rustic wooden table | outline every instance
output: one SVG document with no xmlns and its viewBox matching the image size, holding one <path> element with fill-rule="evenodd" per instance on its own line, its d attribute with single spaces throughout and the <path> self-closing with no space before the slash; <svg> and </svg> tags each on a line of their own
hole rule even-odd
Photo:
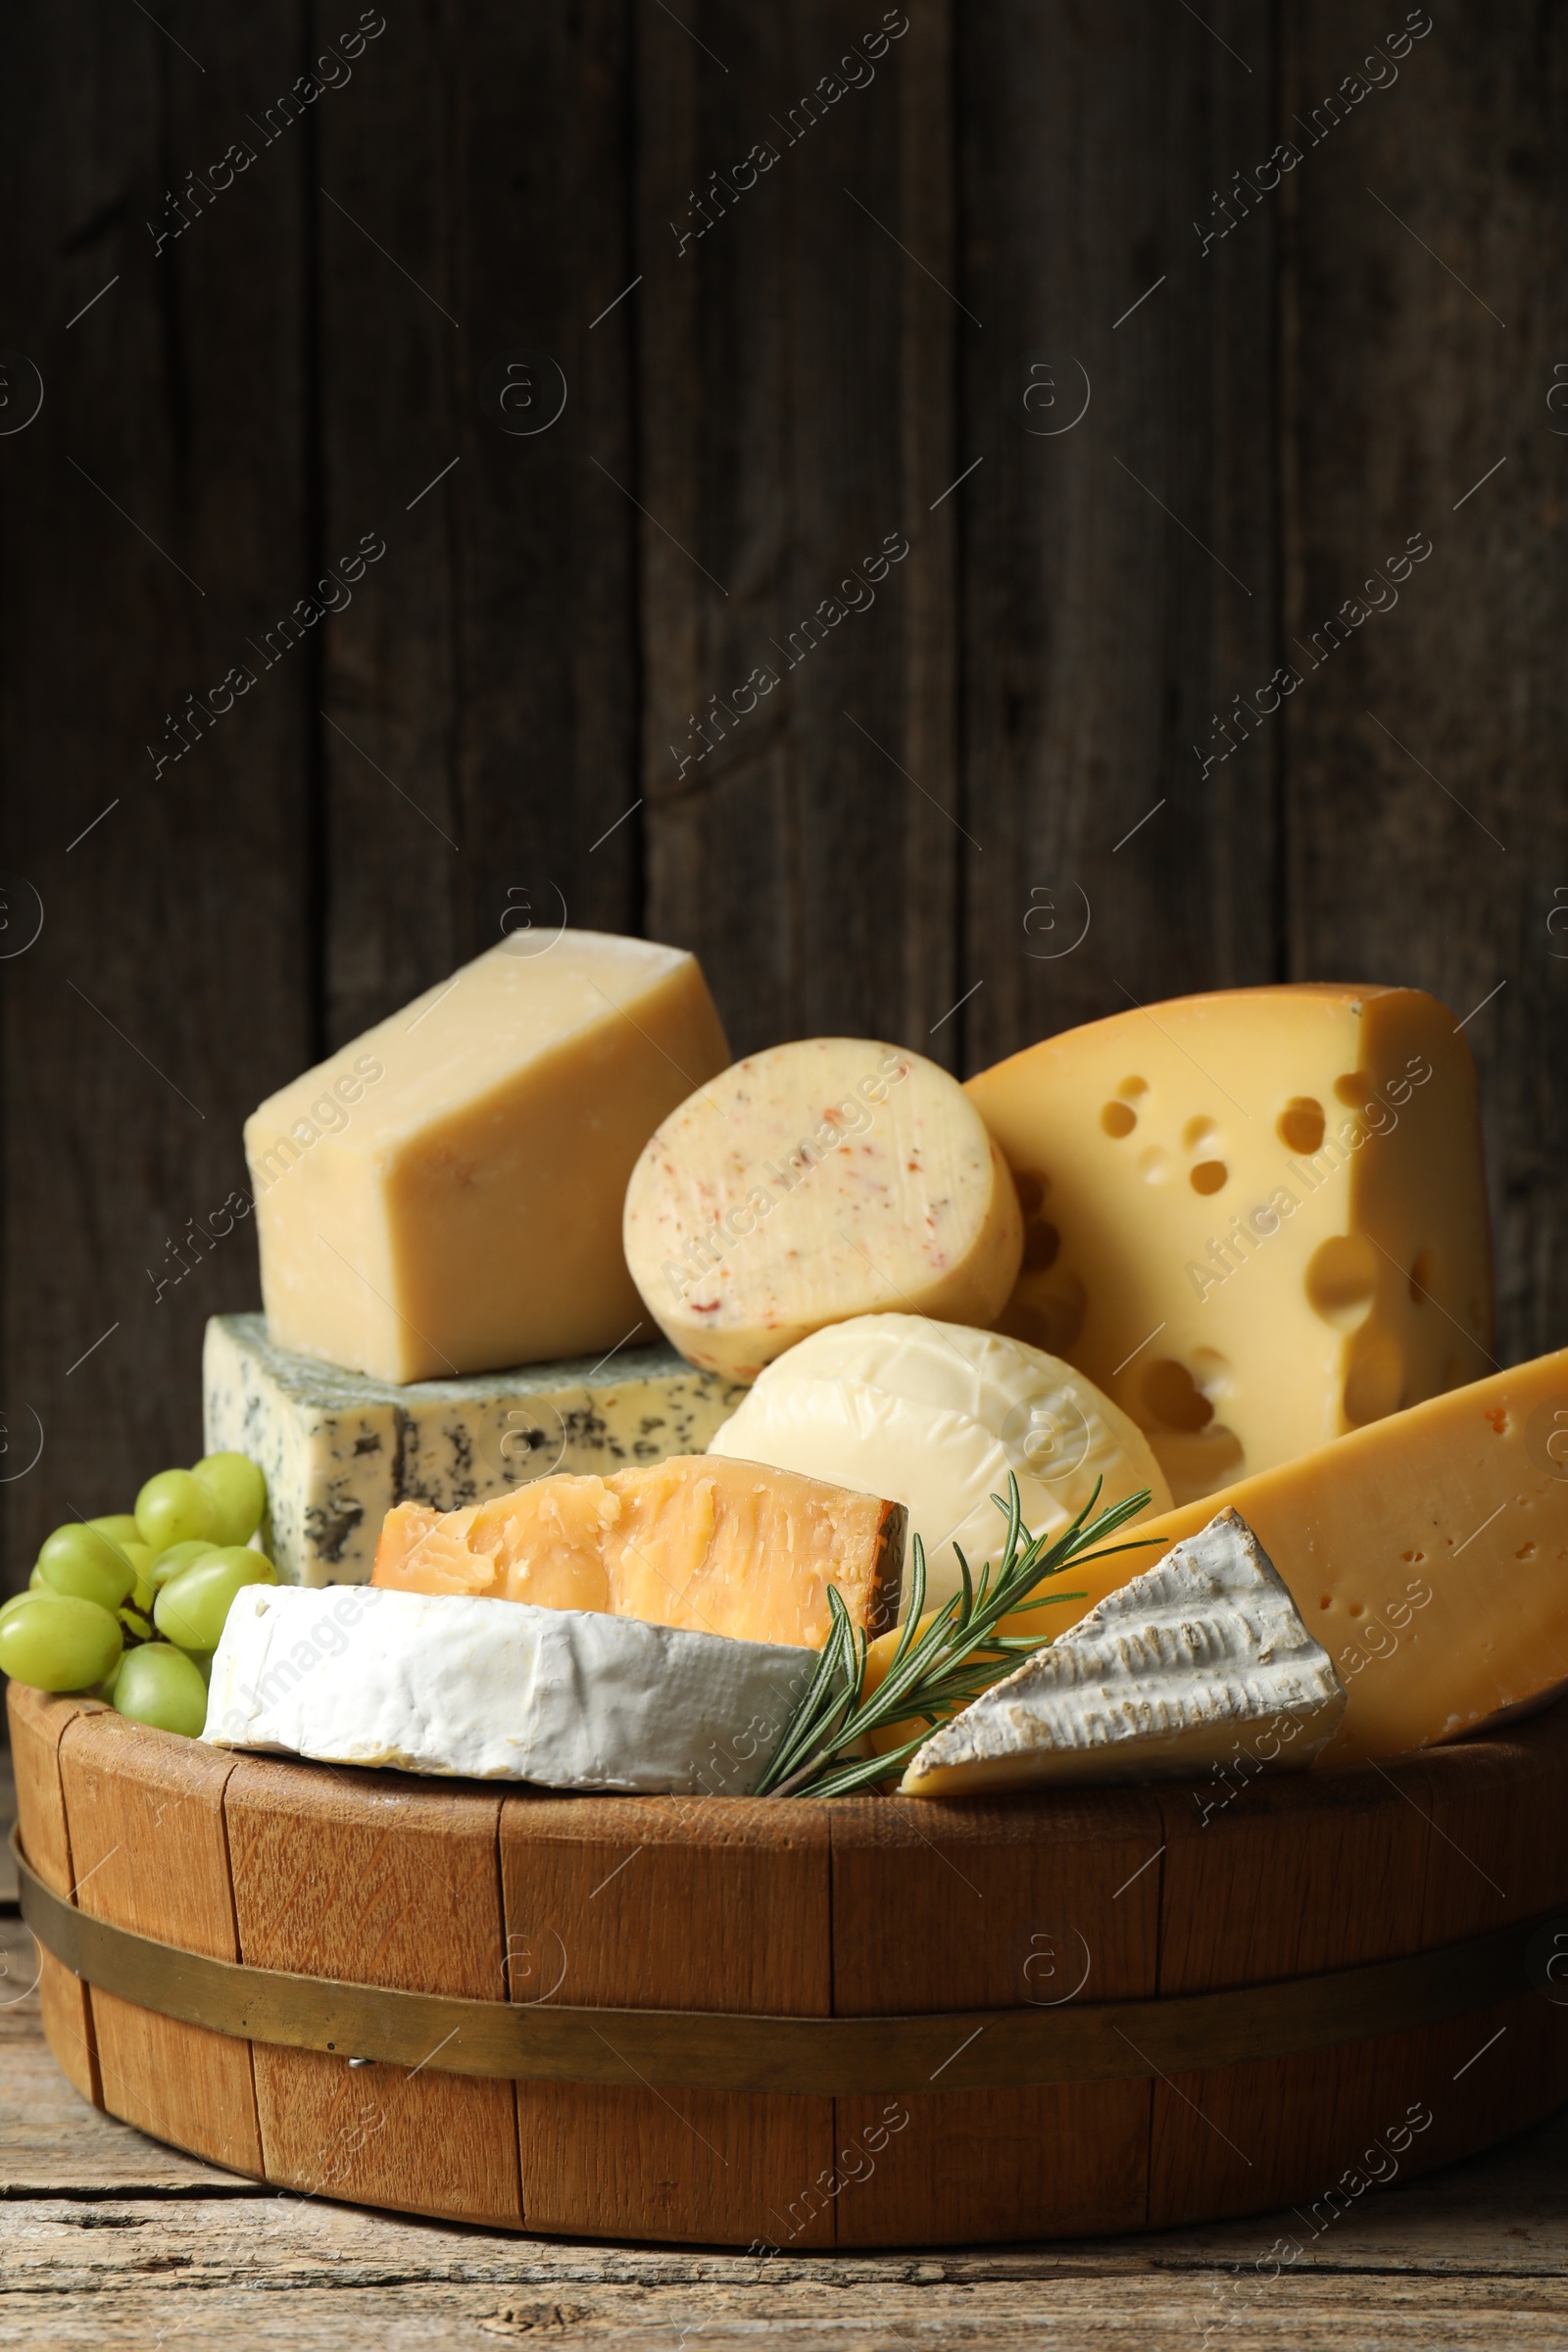
<svg viewBox="0 0 1568 2352">
<path fill-rule="evenodd" d="M 1278 2238 L 1307 2233 L 1291 2214 L 1146 2237 L 987 2251 L 795 2256 L 764 2263 L 736 2254 L 501 2235 L 284 2195 L 194 2161 L 92 2110 L 60 2076 L 41 2036 L 30 1936 L 17 1916 L 14 1885 L 0 1885 L 0 2348 L 210 2346 L 443 2352 L 527 2338 L 706 2352 L 844 2345 L 862 2352 L 925 2342 L 1002 2348 L 1049 2337 L 1052 2352 L 1117 2346 L 1348 2352 L 1471 2345 L 1497 2352 L 1559 2346 L 1568 2335 L 1568 2111 L 1488 2156 L 1366 2199 L 1289 2268 L 1269 2259 Z M 0 1783 L 0 1820 L 9 1820 L 9 1784 Z"/>
</svg>

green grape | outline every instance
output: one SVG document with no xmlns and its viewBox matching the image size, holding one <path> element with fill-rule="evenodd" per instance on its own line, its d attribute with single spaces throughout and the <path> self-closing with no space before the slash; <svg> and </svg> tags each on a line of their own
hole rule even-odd
<svg viewBox="0 0 1568 2352">
<path fill-rule="evenodd" d="M 89 1519 L 86 1524 L 123 1549 L 128 1544 L 139 1541 L 137 1522 L 131 1513 L 115 1513 Z"/>
<path fill-rule="evenodd" d="M 146 1571 L 147 1580 L 155 1592 L 198 1559 L 210 1556 L 221 1547 L 212 1538 L 173 1544 L 155 1557 Z"/>
<path fill-rule="evenodd" d="M 58 1528 L 44 1541 L 37 1563 L 47 1584 L 59 1592 L 88 1600 L 113 1613 L 124 1600 L 135 1583 L 135 1569 L 119 1547 L 85 1523 L 74 1522 Z"/>
<path fill-rule="evenodd" d="M 33 1597 L 32 1592 L 27 1590 L 20 1593 L 9 1597 L 4 1603 L 0 1603 L 0 1622 L 24 1603 Z"/>
<path fill-rule="evenodd" d="M 0 1622 L 0 1670 L 22 1684 L 52 1691 L 77 1691 L 102 1683 L 114 1669 L 122 1651 L 122 1630 L 112 1613 L 90 1600 L 53 1592 L 26 1595 L 26 1605 L 6 1614 Z"/>
<path fill-rule="evenodd" d="M 116 1679 L 112 1704 L 123 1715 L 142 1724 L 189 1737 L 199 1736 L 206 1720 L 207 1689 L 198 1667 L 180 1650 L 165 1642 L 148 1642 L 125 1654 Z"/>
<path fill-rule="evenodd" d="M 125 1605 L 150 1618 L 155 1598 L 154 1589 L 145 1577 L 139 1575 Z"/>
<path fill-rule="evenodd" d="M 162 1588 L 155 1603 L 155 1622 L 161 1635 L 187 1651 L 214 1651 L 218 1645 L 229 1608 L 237 1592 L 248 1584 L 276 1584 L 275 1570 L 263 1554 L 240 1545 L 225 1548 L 188 1567 Z"/>
<path fill-rule="evenodd" d="M 224 1451 L 206 1456 L 194 1466 L 192 1474 L 210 1489 L 217 1503 L 219 1516 L 213 1532 L 215 1542 L 225 1546 L 246 1544 L 260 1525 L 267 1501 L 266 1478 L 256 1464 L 240 1452 Z"/>
<path fill-rule="evenodd" d="M 184 1544 L 199 1536 L 213 1538 L 218 1522 L 218 1503 L 213 1492 L 187 1470 L 160 1470 L 156 1478 L 150 1478 L 136 1498 L 136 1523 L 143 1543 L 151 1544 L 155 1552 L 167 1551 L 172 1544 Z"/>
<path fill-rule="evenodd" d="M 125 1632 L 137 1642 L 144 1642 L 151 1639 L 153 1629 L 147 1615 L 127 1605 L 121 1608 L 116 1612 L 118 1621 Z"/>
<path fill-rule="evenodd" d="M 29 1590 L 47 1592 L 52 1590 L 39 1565 L 35 1563 L 29 1575 L 28 1584 Z"/>
<path fill-rule="evenodd" d="M 144 1574 L 156 1555 L 151 1546 L 135 1539 L 120 1543 L 118 1546 L 138 1572 Z"/>
</svg>

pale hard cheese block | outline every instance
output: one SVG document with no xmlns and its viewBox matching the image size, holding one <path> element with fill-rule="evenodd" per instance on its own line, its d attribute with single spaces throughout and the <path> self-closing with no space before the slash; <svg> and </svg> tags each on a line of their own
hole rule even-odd
<svg viewBox="0 0 1568 2352">
<path fill-rule="evenodd" d="M 1418 990 L 1312 985 L 1252 989 L 1156 1004 L 1053 1038 L 971 1079 L 966 1091 L 1010 1161 L 1027 1220 L 1022 1271 L 1001 1326 L 1075 1363 L 1147 1430 L 1178 1501 L 1198 1497 L 1486 1372 L 1494 1328 L 1489 1235 L 1473 1063 L 1449 1011 Z"/>
<path fill-rule="evenodd" d="M 905 1504 L 925 1551 L 928 1604 L 936 1605 L 960 1589 L 959 1548 L 974 1572 L 1004 1547 L 1006 1520 L 991 1497 L 1006 1494 L 1009 1471 L 1018 1481 L 1024 1523 L 1033 1535 L 1057 1533 L 1091 1501 L 1099 1483 L 1101 1509 L 1146 1488 L 1152 1495 L 1145 1515 L 1170 1507 L 1166 1481 L 1141 1430 L 1083 1376 L 1041 1350 L 996 1333 L 906 1314 L 883 1314 L 832 1325 L 807 1339 L 770 1364 L 710 1443 L 710 1454 L 761 1461 L 888 1496 Z"/>
<path fill-rule="evenodd" d="M 643 1314 L 619 1246 L 621 1200 L 636 1156 L 662 1117 L 729 1058 L 723 1033 L 695 957 L 674 949 L 591 932 L 523 933 L 505 941 L 265 1102 L 246 1123 L 245 1144 L 255 1196 L 264 1300 L 278 1345 L 399 1384 L 607 1349 L 631 1337 Z"/>
<path fill-rule="evenodd" d="M 378 1544 L 373 1581 L 380 1588 L 488 1595 L 513 1602 L 626 1615 L 741 1640 L 819 1646 L 831 1629 L 828 1588 L 836 1590 L 854 1624 L 874 1635 L 895 1621 L 906 1516 L 900 1504 L 758 1464 L 696 1456 L 602 1477 L 552 1476 L 489 1503 L 444 1516 L 411 1503 L 389 1513 Z"/>
<path fill-rule="evenodd" d="M 901 1786 L 906 1795 L 942 1796 L 1008 1787 L 1191 1777 L 1237 1754 L 1253 1770 L 1305 1768 L 1324 1745 L 1343 1715 L 1347 1696 L 1325 1650 L 1307 1630 L 1290 1593 L 1254 1536 L 1234 1509 L 1226 1509 L 1148 1571 L 1138 1575 L 940 1729 L 911 1759 Z"/>
<path fill-rule="evenodd" d="M 1412 1408 L 1231 1489 L 1221 1497 L 1253 1529 L 1308 1624 L 1329 1652 L 1348 1694 L 1345 1717 L 1322 1761 L 1330 1763 L 1390 1755 L 1457 1737 L 1510 1711 L 1527 1709 L 1568 1684 L 1568 1354 L 1565 1349 Z M 1063 1608 L 1063 1617 L 1089 1609 L 1125 1580 L 1131 1562 L 1125 1557 L 1073 1568 L 1070 1583 L 1087 1597 Z M 1196 1533 L 1215 1507 L 1193 1503 L 1131 1531 L 1136 1540 L 1171 1545 Z"/>
<path fill-rule="evenodd" d="M 335 1368 L 271 1345 L 261 1314 L 214 1317 L 207 1327 L 203 1363 L 205 1449 L 242 1451 L 267 1478 L 271 1523 L 270 1552 L 282 1581 L 307 1585 L 368 1581 L 384 1515 L 400 1502 L 416 1501 L 440 1512 L 462 1508 L 555 1472 L 606 1471 L 700 1450 L 745 1391 L 692 1367 L 664 1344 L 617 1349 L 605 1362 L 586 1358 L 449 1381 L 396 1385 Z"/>
<path fill-rule="evenodd" d="M 1005 1166 L 954 1078 L 918 1054 L 865 1040 L 818 1038 L 787 1044 L 749 1057 L 701 1088 L 665 1120 L 640 1156 L 626 1193 L 625 1252 L 641 1295 L 670 1339 L 694 1363 L 751 1382 L 775 1357 L 821 1326 L 902 1305 L 947 1320 L 988 1324 L 1005 1301 L 1017 1271 L 1023 1235 L 1016 1197 Z"/>
<path fill-rule="evenodd" d="M 722 1640 L 630 1620 L 458 1597 L 370 1590 L 329 1595 L 252 1586 L 237 1595 L 214 1659 L 204 1739 L 215 1744 L 426 1774 L 520 1780 L 551 1788 L 652 1792 L 746 1794 L 761 1775 L 815 1662 L 807 1651 Z"/>
</svg>

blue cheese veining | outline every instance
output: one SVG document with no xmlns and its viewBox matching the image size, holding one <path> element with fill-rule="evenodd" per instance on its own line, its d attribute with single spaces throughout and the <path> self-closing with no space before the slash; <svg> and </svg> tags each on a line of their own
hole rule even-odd
<svg viewBox="0 0 1568 2352">
<path fill-rule="evenodd" d="M 268 1479 L 274 1559 L 282 1580 L 308 1586 L 368 1582 L 382 1519 L 395 1504 L 417 1500 L 444 1512 L 488 1499 L 554 1471 L 600 1473 L 703 1450 L 745 1392 L 717 1375 L 697 1371 L 665 1345 L 620 1349 L 603 1362 L 581 1359 L 463 1378 L 393 1385 L 271 1346 L 261 1314 L 215 1316 L 208 1325 L 203 1366 L 205 1444 L 209 1450 L 234 1448 L 256 1461 Z"/>
</svg>

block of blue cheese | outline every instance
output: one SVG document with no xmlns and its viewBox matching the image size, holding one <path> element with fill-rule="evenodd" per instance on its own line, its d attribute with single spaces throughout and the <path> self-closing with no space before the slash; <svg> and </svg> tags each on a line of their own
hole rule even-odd
<svg viewBox="0 0 1568 2352">
<path fill-rule="evenodd" d="M 619 1349 L 599 1362 L 584 1358 L 460 1378 L 394 1385 L 272 1346 L 263 1314 L 215 1316 L 208 1324 L 203 1362 L 205 1447 L 238 1450 L 259 1464 L 268 1481 L 272 1554 L 281 1580 L 305 1586 L 368 1582 L 384 1514 L 398 1502 L 422 1501 L 444 1512 L 489 1498 L 555 1471 L 601 1473 L 703 1450 L 746 1392 L 722 1376 L 697 1371 L 666 1345 Z"/>
</svg>

